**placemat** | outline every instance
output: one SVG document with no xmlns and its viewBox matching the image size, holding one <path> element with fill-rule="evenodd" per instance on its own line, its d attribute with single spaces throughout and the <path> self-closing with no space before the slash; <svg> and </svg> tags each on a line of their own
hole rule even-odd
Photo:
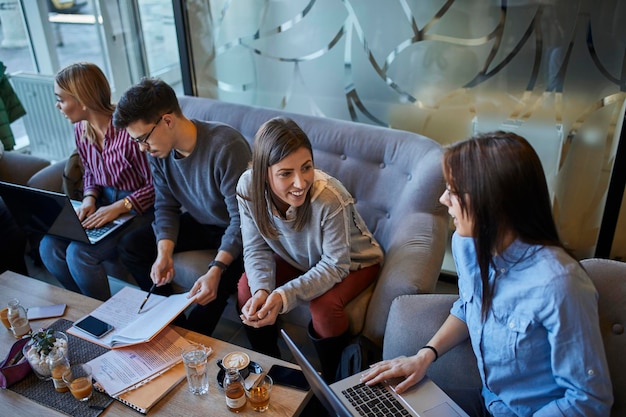
<svg viewBox="0 0 626 417">
<path fill-rule="evenodd" d="M 77 401 L 69 391 L 63 393 L 57 392 L 54 388 L 52 381 L 42 381 L 34 373 L 30 373 L 25 379 L 7 388 L 45 406 L 49 407 L 72 416 L 81 417 L 96 417 L 114 400 L 107 395 L 94 390 L 90 400 L 83 402 Z M 84 363 L 106 352 L 108 349 L 66 333 L 68 337 L 69 355 L 70 363 Z M 49 325 L 52 329 L 65 332 L 74 323 L 65 319 L 60 319 Z"/>
</svg>

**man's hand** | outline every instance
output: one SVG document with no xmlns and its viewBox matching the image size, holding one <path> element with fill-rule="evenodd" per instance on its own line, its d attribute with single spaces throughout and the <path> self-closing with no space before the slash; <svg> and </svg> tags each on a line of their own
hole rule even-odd
<svg viewBox="0 0 626 417">
<path fill-rule="evenodd" d="M 188 297 L 193 299 L 191 300 L 201 305 L 205 305 L 216 299 L 221 276 L 221 270 L 218 268 L 212 268 L 196 280 L 189 293 Z"/>
<path fill-rule="evenodd" d="M 156 259 L 151 268 L 150 277 L 157 286 L 161 286 L 171 282 L 173 280 L 175 272 L 174 269 L 174 263 L 173 258 L 171 254 L 161 254 L 160 252 Z"/>
</svg>

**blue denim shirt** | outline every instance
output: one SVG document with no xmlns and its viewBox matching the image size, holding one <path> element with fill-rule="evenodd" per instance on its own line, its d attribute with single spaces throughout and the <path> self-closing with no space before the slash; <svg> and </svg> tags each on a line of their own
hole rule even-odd
<svg viewBox="0 0 626 417">
<path fill-rule="evenodd" d="M 516 240 L 505 251 L 494 259 L 495 267 L 490 269 L 490 283 L 495 282 L 492 307 L 483 322 L 481 315 L 482 287 L 473 239 L 454 234 L 452 248 L 459 279 L 459 300 L 452 306 L 451 313 L 467 324 L 473 349 L 483 383 L 483 395 L 487 409 L 495 416 L 608 416 L 613 399 L 609 373 L 599 327 L 596 289 L 580 265 L 560 248 L 531 245 Z"/>
</svg>

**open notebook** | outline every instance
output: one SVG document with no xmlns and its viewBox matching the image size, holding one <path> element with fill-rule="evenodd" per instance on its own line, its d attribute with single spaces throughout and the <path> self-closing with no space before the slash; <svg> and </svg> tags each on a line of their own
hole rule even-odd
<svg viewBox="0 0 626 417">
<path fill-rule="evenodd" d="M 108 348 L 118 348 L 147 342 L 151 340 L 187 307 L 191 304 L 191 299 L 187 298 L 188 293 L 175 294 L 168 297 L 152 294 L 140 313 L 138 313 L 139 307 L 147 295 L 145 291 L 127 285 L 89 314 L 114 326 L 113 331 L 99 339 L 73 326 L 68 329 L 68 333 Z"/>
</svg>

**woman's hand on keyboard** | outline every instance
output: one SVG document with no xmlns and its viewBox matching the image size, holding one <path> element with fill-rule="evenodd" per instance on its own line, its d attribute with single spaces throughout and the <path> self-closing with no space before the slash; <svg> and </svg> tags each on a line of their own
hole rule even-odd
<svg viewBox="0 0 626 417">
<path fill-rule="evenodd" d="M 398 383 L 393 389 L 400 394 L 423 379 L 426 373 L 426 371 L 432 360 L 425 355 L 421 350 L 417 355 L 409 357 L 400 357 L 390 360 L 381 361 L 370 366 L 370 368 L 363 373 L 361 377 L 361 382 L 371 386 L 396 378 L 403 378 L 402 382 Z"/>
<path fill-rule="evenodd" d="M 103 206 L 99 208 L 92 214 L 86 217 L 82 222 L 83 227 L 88 229 L 101 227 L 114 220 L 121 214 L 120 209 L 116 207 L 112 203 L 112 205 Z"/>
</svg>

